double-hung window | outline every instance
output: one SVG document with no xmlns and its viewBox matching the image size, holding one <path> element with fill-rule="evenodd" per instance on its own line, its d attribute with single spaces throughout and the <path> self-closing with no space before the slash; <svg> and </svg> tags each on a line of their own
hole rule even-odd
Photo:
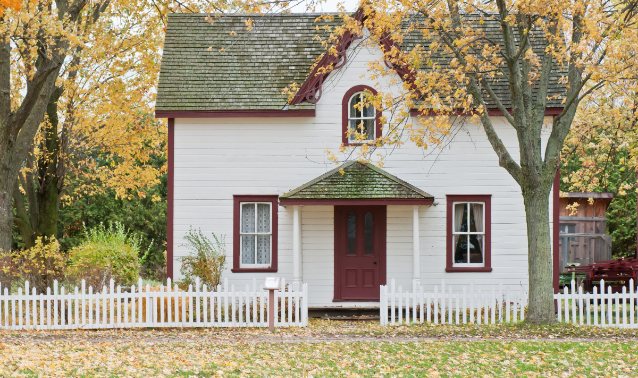
<svg viewBox="0 0 638 378">
<path fill-rule="evenodd" d="M 235 195 L 235 209 L 233 253 L 233 272 L 250 271 L 277 271 L 277 196 L 267 196 L 259 195 L 255 196 Z"/>
<path fill-rule="evenodd" d="M 448 204 L 447 208 L 448 226 L 447 271 L 491 271 L 491 256 L 490 252 L 491 236 L 491 197 L 484 195 L 447 195 Z"/>
<path fill-rule="evenodd" d="M 454 266 L 471 266 L 478 265 L 483 266 L 484 260 L 485 223 L 484 214 L 485 202 L 454 202 L 453 222 L 454 226 L 453 234 L 454 252 Z"/>
<path fill-rule="evenodd" d="M 364 92 L 358 92 L 351 96 L 349 103 L 349 114 L 348 119 L 349 125 L 348 136 L 348 140 L 350 143 L 367 142 L 375 140 L 376 118 L 376 111 L 374 106 L 365 102 L 365 96 Z"/>
<path fill-rule="evenodd" d="M 240 231 L 241 239 L 241 266 L 262 267 L 269 267 L 271 262 L 272 240 L 272 234 L 271 203 L 254 202 L 241 202 L 241 227 Z"/>
</svg>

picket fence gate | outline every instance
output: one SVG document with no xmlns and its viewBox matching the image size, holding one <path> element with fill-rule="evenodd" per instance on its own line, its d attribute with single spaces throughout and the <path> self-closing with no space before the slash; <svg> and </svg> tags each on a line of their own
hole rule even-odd
<svg viewBox="0 0 638 378">
<path fill-rule="evenodd" d="M 94 293 L 92 286 L 87 289 L 84 281 L 72 292 L 68 292 L 55 281 L 52 291 L 49 287 L 45 293 L 37 293 L 34 287 L 29 295 L 29 283 L 25 282 L 25 292 L 20 287 L 17 294 L 10 294 L 8 288 L 0 288 L 0 329 L 86 329 L 152 327 L 268 327 L 268 292 L 253 279 L 252 290 L 247 284 L 244 290 L 236 290 L 234 285 L 229 287 L 227 279 L 213 292 L 196 280 L 194 289 L 191 284 L 186 292 L 179 290 L 176 284 L 172 290 L 170 278 L 166 286 L 152 287 L 148 284 L 144 286 L 140 278 L 137 286 L 133 285 L 129 288 L 115 287 L 112 279 L 108 290 L 105 285 L 100 293 Z M 286 285 L 283 278 L 280 291 L 275 291 L 274 310 L 276 327 L 308 326 L 308 291 L 307 284 Z"/>
<path fill-rule="evenodd" d="M 475 290 L 473 282 L 470 286 L 464 286 L 461 291 L 454 292 L 450 286 L 446 292 L 445 280 L 441 281 L 440 291 L 438 285 L 434 287 L 434 292 L 425 292 L 422 286 L 413 281 L 412 286 L 412 292 L 404 291 L 401 285 L 396 287 L 395 280 L 391 278 L 390 285 L 382 285 L 380 289 L 380 319 L 381 325 L 394 325 L 429 322 L 436 324 L 482 324 L 511 323 L 524 320 L 527 294 L 524 290 L 511 290 L 508 286 L 504 291 L 502 284 L 492 287 L 490 291 Z"/>
<path fill-rule="evenodd" d="M 623 285 L 622 292 L 612 293 L 612 287 L 608 285 L 605 293 L 605 283 L 602 279 L 598 286 L 594 286 L 591 293 L 584 293 L 581 285 L 576 290 L 576 284 L 572 279 L 571 288 L 565 285 L 563 293 L 554 294 L 557 307 L 557 321 L 574 324 L 627 328 L 638 328 L 638 312 L 636 308 L 638 300 L 638 291 L 635 287 L 633 278 L 629 282 L 629 292 Z"/>
</svg>

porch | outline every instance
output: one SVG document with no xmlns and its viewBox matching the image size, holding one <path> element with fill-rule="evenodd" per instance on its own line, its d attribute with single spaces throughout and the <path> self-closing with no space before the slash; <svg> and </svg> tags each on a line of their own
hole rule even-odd
<svg viewBox="0 0 638 378">
<path fill-rule="evenodd" d="M 433 204 L 435 197 L 373 165 L 353 161 L 342 165 L 281 196 L 278 202 L 290 213 L 292 220 L 292 278 L 294 283 L 311 282 L 310 308 L 373 308 L 379 306 L 380 286 L 386 283 L 389 267 L 391 272 L 420 282 L 421 277 L 420 220 L 421 212 Z M 400 239 L 402 254 L 399 259 L 389 259 L 387 253 L 389 238 Z M 406 247 L 410 249 L 410 255 L 406 256 Z"/>
</svg>

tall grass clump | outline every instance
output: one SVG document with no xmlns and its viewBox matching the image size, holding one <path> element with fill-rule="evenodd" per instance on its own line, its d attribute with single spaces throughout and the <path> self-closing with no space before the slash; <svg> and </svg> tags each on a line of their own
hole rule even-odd
<svg viewBox="0 0 638 378">
<path fill-rule="evenodd" d="M 138 278 L 141 265 L 140 257 L 141 247 L 141 240 L 140 236 L 129 232 L 122 223 L 116 222 L 106 227 L 103 223 L 94 228 L 85 230 L 86 237 L 84 241 L 69 252 L 69 263 L 68 278 L 77 284 L 83 279 L 96 289 L 109 284 L 110 279 L 114 280 L 116 285 L 132 285 Z"/>
<path fill-rule="evenodd" d="M 188 233 L 184 237 L 186 243 L 179 246 L 186 247 L 191 253 L 187 256 L 181 257 L 181 266 L 180 271 L 183 277 L 182 281 L 179 283 L 180 287 L 185 288 L 194 283 L 196 277 L 199 277 L 201 284 L 206 284 L 208 288 L 214 288 L 221 283 L 221 275 L 225 264 L 226 256 L 225 235 L 217 236 L 212 232 L 213 242 L 204 235 L 200 229 L 195 230 L 191 227 Z"/>
</svg>

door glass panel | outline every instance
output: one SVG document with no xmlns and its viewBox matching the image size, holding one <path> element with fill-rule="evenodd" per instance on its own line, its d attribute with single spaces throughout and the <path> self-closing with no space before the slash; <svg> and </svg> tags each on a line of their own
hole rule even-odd
<svg viewBox="0 0 638 378">
<path fill-rule="evenodd" d="M 347 255 L 356 255 L 356 215 L 353 211 L 348 214 L 348 220 L 347 224 L 348 230 L 348 248 Z"/>
<path fill-rule="evenodd" d="M 365 215 L 365 244 L 364 255 L 373 255 L 373 216 L 371 212 L 367 212 Z"/>
</svg>

